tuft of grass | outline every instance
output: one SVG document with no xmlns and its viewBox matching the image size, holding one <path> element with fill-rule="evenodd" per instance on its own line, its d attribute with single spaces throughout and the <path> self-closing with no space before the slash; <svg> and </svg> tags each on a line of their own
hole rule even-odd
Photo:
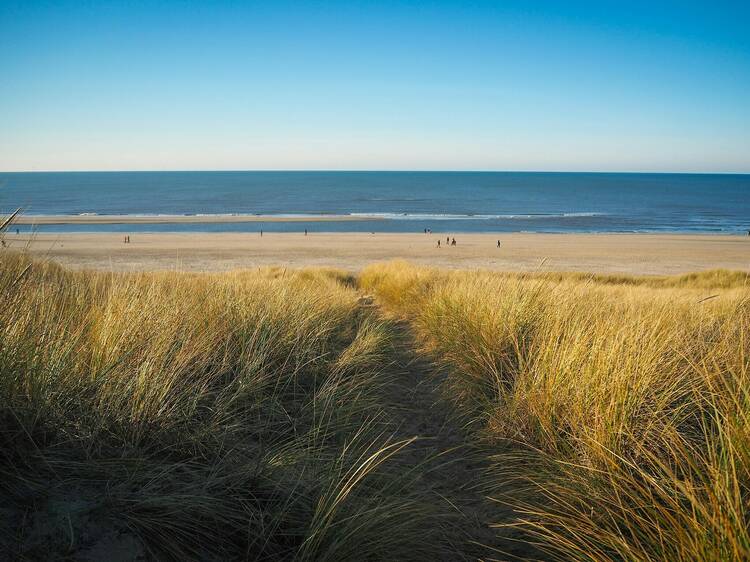
<svg viewBox="0 0 750 562">
<path fill-rule="evenodd" d="M 97 557 L 104 547 L 127 539 L 132 554 L 162 559 L 260 559 L 341 560 L 365 551 L 375 558 L 425 559 L 434 556 L 440 544 L 434 499 L 411 485 L 415 477 L 401 458 L 410 441 L 396 441 L 387 433 L 381 389 L 390 382 L 386 370 L 391 328 L 374 311 L 363 307 L 349 277 L 336 271 L 289 271 L 276 269 L 218 274 L 73 272 L 8 251 L 0 255 L 0 492 L 8 536 L 0 536 L 0 550 L 18 558 Z"/>
<path fill-rule="evenodd" d="M 495 468 L 488 484 L 491 496 L 516 508 L 518 525 L 552 558 L 571 560 L 741 560 L 750 558 L 750 378 L 750 290 L 747 273 L 718 271 L 675 277 L 639 278 L 570 274 L 516 274 L 480 272 L 446 272 L 391 263 L 372 265 L 361 274 L 362 288 L 375 294 L 394 316 L 410 321 L 420 346 L 446 373 L 445 391 L 475 430 L 477 439 L 496 444 Z"/>
</svg>

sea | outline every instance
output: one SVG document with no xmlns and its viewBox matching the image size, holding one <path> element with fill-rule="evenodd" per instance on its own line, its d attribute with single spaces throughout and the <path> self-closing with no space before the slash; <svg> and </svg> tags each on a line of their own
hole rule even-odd
<svg viewBox="0 0 750 562">
<path fill-rule="evenodd" d="M 162 223 L 22 226 L 23 230 L 34 228 L 41 232 L 143 231 L 156 232 L 249 232 L 264 231 L 377 232 L 500 232 L 613 232 L 746 234 L 750 228 L 750 175 L 709 174 L 484 172 L 373 172 L 189 171 L 181 172 L 84 172 L 0 173 L 0 212 L 6 213 L 21 206 L 25 215 L 226 215 L 227 222 L 166 224 Z M 232 215 L 263 215 L 300 218 L 303 222 L 231 222 Z M 313 220 L 317 215 L 333 215 L 350 219 L 321 222 Z"/>
</svg>

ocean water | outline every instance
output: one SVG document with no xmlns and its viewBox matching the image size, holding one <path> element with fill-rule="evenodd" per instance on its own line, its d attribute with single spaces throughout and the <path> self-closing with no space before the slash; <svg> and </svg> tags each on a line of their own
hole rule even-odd
<svg viewBox="0 0 750 562">
<path fill-rule="evenodd" d="M 93 213 L 104 215 L 176 215 L 225 214 L 382 216 L 383 220 L 354 220 L 335 222 L 279 222 L 111 225 L 50 225 L 37 228 L 41 231 L 202 231 L 211 232 L 274 231 L 344 231 L 421 232 L 427 227 L 436 232 L 678 232 L 742 234 L 750 230 L 750 175 L 576 173 L 477 172 L 74 172 L 66 173 L 0 173 L 0 212 L 22 207 L 26 215 L 74 215 Z"/>
</svg>

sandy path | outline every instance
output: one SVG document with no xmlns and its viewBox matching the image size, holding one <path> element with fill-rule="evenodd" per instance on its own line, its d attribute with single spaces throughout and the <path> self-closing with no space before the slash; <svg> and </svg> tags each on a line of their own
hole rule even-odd
<svg viewBox="0 0 750 562">
<path fill-rule="evenodd" d="M 483 449 L 461 426 L 461 422 L 452 412 L 451 406 L 441 396 L 440 385 L 445 375 L 436 371 L 428 361 L 418 356 L 408 326 L 402 325 L 394 329 L 394 352 L 395 362 L 392 367 L 396 376 L 389 390 L 387 399 L 396 425 L 395 436 L 398 440 L 419 437 L 405 452 L 409 457 L 409 466 L 423 465 L 422 475 L 416 485 L 439 501 L 454 516 L 445 520 L 442 535 L 447 547 L 440 560 L 478 560 L 538 557 L 540 553 L 534 551 L 530 545 L 520 542 L 521 534 L 520 530 L 507 528 L 500 530 L 492 528 L 492 524 L 513 522 L 515 518 L 513 511 L 485 498 L 484 472 L 488 470 L 491 452 Z"/>
<path fill-rule="evenodd" d="M 457 247 L 445 246 L 445 235 L 344 233 L 328 234 L 265 233 L 263 237 L 253 233 L 217 233 L 131 234 L 131 244 L 123 244 L 123 234 L 109 233 L 83 234 L 39 234 L 30 242 L 28 235 L 9 233 L 5 239 L 12 248 L 27 248 L 37 256 L 45 256 L 71 267 L 109 269 L 124 271 L 136 270 L 177 269 L 192 271 L 216 271 L 272 265 L 292 267 L 329 266 L 355 271 L 372 262 L 401 258 L 420 264 L 452 268 L 486 268 L 502 270 L 562 270 L 644 274 L 672 274 L 715 268 L 750 270 L 750 237 L 738 236 L 624 234 L 456 234 Z M 442 248 L 435 247 L 439 237 L 442 241 Z M 501 247 L 495 245 L 499 238 Z"/>
</svg>

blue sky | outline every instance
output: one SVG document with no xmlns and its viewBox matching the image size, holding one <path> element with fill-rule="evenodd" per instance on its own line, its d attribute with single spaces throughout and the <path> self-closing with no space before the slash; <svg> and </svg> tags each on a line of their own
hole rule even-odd
<svg viewBox="0 0 750 562">
<path fill-rule="evenodd" d="M 0 0 L 0 170 L 314 169 L 418 169 L 750 172 L 750 3 L 746 2 L 367 2 L 45 2 Z"/>
</svg>

